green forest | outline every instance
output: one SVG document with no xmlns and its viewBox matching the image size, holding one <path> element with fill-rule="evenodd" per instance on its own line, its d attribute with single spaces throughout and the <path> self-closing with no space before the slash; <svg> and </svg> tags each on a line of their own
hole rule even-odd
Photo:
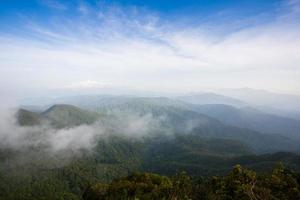
<svg viewBox="0 0 300 200">
<path fill-rule="evenodd" d="M 8 127 L 7 144 L 3 143 L 0 148 L 0 200 L 63 200 L 130 199 L 217 199 L 242 199 L 257 200 L 264 199 L 269 200 L 300 199 L 299 192 L 300 169 L 299 140 L 285 137 L 275 134 L 267 134 L 240 127 L 231 126 L 214 119 L 166 99 L 134 99 L 129 102 L 117 99 L 121 104 L 111 105 L 112 101 L 107 105 L 90 110 L 68 105 L 55 105 L 42 112 L 21 109 L 15 114 L 18 123 Z"/>
<path fill-rule="evenodd" d="M 124 178 L 116 179 L 109 184 L 99 183 L 89 186 L 83 195 L 83 200 L 104 200 L 127 199 L 143 199 L 148 200 L 157 199 L 174 200 L 178 199 L 183 200 L 193 199 L 210 200 L 280 200 L 291 200 L 300 199 L 300 174 L 287 169 L 279 162 L 270 173 L 264 174 L 257 174 L 255 171 L 244 168 L 239 165 L 235 166 L 230 173 L 225 176 L 199 177 L 192 177 L 183 172 L 171 177 L 162 176 L 157 174 L 145 173 L 135 173 Z"/>
</svg>

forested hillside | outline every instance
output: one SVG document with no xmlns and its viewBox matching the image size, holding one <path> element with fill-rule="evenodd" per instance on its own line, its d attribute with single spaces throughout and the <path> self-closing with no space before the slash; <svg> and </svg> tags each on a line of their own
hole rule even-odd
<svg viewBox="0 0 300 200">
<path fill-rule="evenodd" d="M 256 195 L 270 195 L 273 199 L 279 195 L 272 193 L 267 182 L 261 181 L 264 174 L 269 173 L 278 162 L 282 162 L 288 170 L 300 171 L 300 157 L 297 153 L 298 141 L 278 134 L 267 134 L 239 127 L 224 124 L 220 121 L 199 111 L 192 106 L 179 101 L 166 98 L 137 98 L 131 97 L 121 98 L 105 97 L 101 102 L 89 104 L 89 108 L 63 104 L 53 105 L 43 111 L 37 112 L 21 109 L 15 114 L 16 120 L 10 121 L 10 129 L 0 150 L 0 199 L 6 200 L 75 199 L 118 199 L 127 198 L 154 199 L 159 198 L 172 199 L 183 199 L 187 198 L 198 199 L 199 194 L 204 199 L 220 199 L 224 194 L 236 199 L 240 197 L 247 199 L 247 188 L 244 184 L 233 186 L 242 189 L 241 194 L 229 194 L 233 174 L 237 169 L 230 173 L 233 166 L 240 164 L 248 169 L 254 170 L 258 173 L 257 180 L 265 187 L 262 192 L 258 190 Z M 188 181 L 188 188 L 176 186 L 180 181 L 176 181 L 176 176 Z M 239 173 L 246 173 L 235 177 L 253 175 L 253 172 L 238 168 Z M 136 172 L 145 173 L 132 175 L 127 178 L 118 179 Z M 189 175 L 182 176 L 181 172 L 185 172 Z M 158 196 L 152 196 L 154 191 Z"/>
</svg>

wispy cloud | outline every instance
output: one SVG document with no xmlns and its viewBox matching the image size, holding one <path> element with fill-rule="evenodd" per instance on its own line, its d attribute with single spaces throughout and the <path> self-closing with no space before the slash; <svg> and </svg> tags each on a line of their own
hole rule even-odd
<svg viewBox="0 0 300 200">
<path fill-rule="evenodd" d="M 176 22 L 168 22 L 158 15 L 133 7 L 125 11 L 122 7 L 114 6 L 104 6 L 91 9 L 80 4 L 78 8 L 82 15 L 75 18 L 54 18 L 50 24 L 40 24 L 33 21 L 27 26 L 27 37 L 0 35 L 1 67 L 1 85 L 10 84 L 13 80 L 15 87 L 21 88 L 25 84 L 29 87 L 37 84 L 42 88 L 63 88 L 67 86 L 86 87 L 102 85 L 102 80 L 110 80 L 111 85 L 124 85 L 141 89 L 152 90 L 193 91 L 205 88 L 236 87 L 251 87 L 300 93 L 299 81 L 300 49 L 300 23 L 295 16 L 299 1 L 289 1 L 289 4 L 282 5 L 277 17 L 267 23 L 259 24 L 255 23 L 246 27 L 239 29 L 232 28 L 233 32 L 224 31 L 221 35 L 223 29 L 230 29 L 231 27 L 207 22 L 193 25 L 181 25 Z M 211 26 L 218 27 L 224 27 L 215 32 L 207 27 Z M 90 17 L 84 17 L 88 12 Z M 93 80 L 86 82 L 81 80 Z"/>
</svg>

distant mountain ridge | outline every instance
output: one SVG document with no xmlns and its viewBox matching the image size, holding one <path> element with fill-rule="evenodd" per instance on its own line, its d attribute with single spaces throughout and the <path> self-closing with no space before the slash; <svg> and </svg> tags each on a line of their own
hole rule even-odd
<svg viewBox="0 0 300 200">
<path fill-rule="evenodd" d="M 208 104 L 223 104 L 239 107 L 250 106 L 247 103 L 235 98 L 229 97 L 223 95 L 212 93 L 194 93 L 196 94 L 192 94 L 184 96 L 177 97 L 177 99 L 187 103 L 199 105 Z"/>
<path fill-rule="evenodd" d="M 286 94 L 255 89 L 249 88 L 240 88 L 236 89 L 225 89 L 215 91 L 219 94 L 224 95 L 230 97 L 239 99 L 250 104 L 254 107 L 260 108 L 262 111 L 283 116 L 290 117 L 297 119 L 300 119 L 300 96 L 298 95 Z"/>
<path fill-rule="evenodd" d="M 120 123 L 126 123 L 127 117 L 132 115 L 141 116 L 149 115 L 158 120 L 155 127 L 151 127 L 152 132 L 163 133 L 169 132 L 183 134 L 195 134 L 203 137 L 236 140 L 241 142 L 249 146 L 257 152 L 271 152 L 283 150 L 290 151 L 297 150 L 298 146 L 297 142 L 288 138 L 277 134 L 269 135 L 248 129 L 240 128 L 236 126 L 228 126 L 213 118 L 190 109 L 190 107 L 180 103 L 178 104 L 169 99 L 164 98 L 156 99 L 152 102 L 149 98 L 143 99 L 145 98 L 131 99 L 124 101 L 121 104 L 118 99 L 118 103 L 110 102 L 104 105 L 100 103 L 100 106 L 95 108 L 98 112 L 94 112 L 78 108 L 74 106 L 66 105 L 55 105 L 40 114 L 43 118 L 47 119 L 57 128 L 71 127 L 83 124 L 92 124 L 102 117 L 105 118 L 108 116 L 115 116 L 115 120 L 121 120 Z"/>
<path fill-rule="evenodd" d="M 278 134 L 284 135 L 293 138 L 300 138 L 300 121 L 294 119 L 288 118 L 266 113 L 252 108 L 247 107 L 241 108 L 235 108 L 231 106 L 220 104 L 212 104 L 210 105 L 203 105 L 195 106 L 195 110 L 199 112 L 209 116 L 217 119 L 226 124 L 238 127 L 252 129 L 263 133 Z"/>
</svg>

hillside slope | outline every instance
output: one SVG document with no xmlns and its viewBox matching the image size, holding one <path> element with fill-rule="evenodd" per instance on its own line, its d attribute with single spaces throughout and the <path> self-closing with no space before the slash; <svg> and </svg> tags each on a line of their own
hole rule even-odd
<svg viewBox="0 0 300 200">
<path fill-rule="evenodd" d="M 212 104 L 210 105 L 202 105 L 194 107 L 197 111 L 201 113 L 217 119 L 226 124 L 238 127 L 250 129 L 265 133 L 275 134 L 279 134 L 293 138 L 300 139 L 300 121 L 288 118 L 275 115 L 269 114 L 250 108 L 242 108 L 238 109 L 231 106 L 219 104 Z"/>
</svg>

